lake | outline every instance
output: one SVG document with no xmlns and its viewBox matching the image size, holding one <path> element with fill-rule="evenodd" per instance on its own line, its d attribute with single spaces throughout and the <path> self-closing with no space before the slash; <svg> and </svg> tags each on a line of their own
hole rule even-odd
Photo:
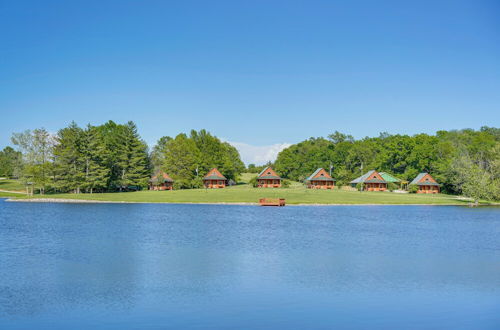
<svg viewBox="0 0 500 330">
<path fill-rule="evenodd" d="M 79 204 L 11 203 L 0 200 L 0 329 L 48 328 L 81 329 L 88 328 L 111 329 L 201 328 L 260 329 L 344 329 L 411 329 L 415 328 L 500 329 L 500 209 L 444 206 L 289 206 L 282 208 L 250 206 L 140 204 Z"/>
</svg>

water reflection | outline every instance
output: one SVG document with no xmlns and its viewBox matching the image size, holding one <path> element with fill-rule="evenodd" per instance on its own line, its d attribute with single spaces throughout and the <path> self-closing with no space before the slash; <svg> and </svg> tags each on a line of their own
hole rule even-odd
<svg viewBox="0 0 500 330">
<path fill-rule="evenodd" d="M 443 326 L 465 325 L 473 319 L 485 326 L 500 321 L 497 312 L 500 308 L 500 222 L 498 209 L 477 209 L 473 211 L 461 207 L 375 206 L 258 208 L 247 206 L 112 204 L 32 204 L 0 202 L 0 325 L 26 327 L 49 324 L 55 327 L 86 327 L 98 325 L 108 328 L 175 327 L 297 327 L 364 326 L 378 323 L 382 327 L 408 327 L 410 320 L 417 326 L 439 324 Z"/>
</svg>

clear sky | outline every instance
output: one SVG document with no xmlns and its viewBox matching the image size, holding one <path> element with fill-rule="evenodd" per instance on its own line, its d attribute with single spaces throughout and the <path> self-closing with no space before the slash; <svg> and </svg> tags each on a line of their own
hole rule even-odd
<svg viewBox="0 0 500 330">
<path fill-rule="evenodd" d="M 447 129 L 500 125 L 500 2 L 496 0 L 444 1 L 140 1 L 14 1 L 0 0 L 0 148 L 10 144 L 10 133 L 41 127 L 53 132 L 74 120 L 81 125 L 102 123 L 110 119 L 119 122 L 131 120 L 137 123 L 141 136 L 152 146 L 161 136 L 205 128 L 219 137 L 235 143 L 241 149 L 245 161 L 262 162 L 288 143 L 295 143 L 310 137 L 325 136 L 336 130 L 352 134 L 356 137 L 375 136 L 381 131 L 410 134 Z"/>
</svg>

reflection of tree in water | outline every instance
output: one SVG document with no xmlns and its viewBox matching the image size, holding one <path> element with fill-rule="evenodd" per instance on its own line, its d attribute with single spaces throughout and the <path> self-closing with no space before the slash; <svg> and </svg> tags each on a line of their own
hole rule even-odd
<svg viewBox="0 0 500 330">
<path fill-rule="evenodd" d="M 15 315 L 32 315 L 40 313 L 62 311 L 82 308 L 92 309 L 98 306 L 116 309 L 129 309 L 133 307 L 137 289 L 137 240 L 133 238 L 135 232 L 126 221 L 120 226 L 112 221 L 105 221 L 109 216 L 108 211 L 99 207 L 89 212 L 81 213 L 77 206 L 71 207 L 56 204 L 42 206 L 40 212 L 25 212 L 21 220 L 16 216 L 10 235 L 9 246 L 3 246 L 7 249 L 15 249 L 17 257 L 6 259 L 4 271 L 0 270 L 0 314 Z"/>
<path fill-rule="evenodd" d="M 354 311 L 366 307 L 365 298 L 409 292 L 456 292 L 467 295 L 461 288 L 466 288 L 477 296 L 500 286 L 500 275 L 494 261 L 498 235 L 495 210 L 484 209 L 474 212 L 452 207 L 398 206 L 355 206 L 263 208 L 250 206 L 120 204 L 67 205 L 59 204 L 28 204 L 0 203 L 0 328 L 4 316 L 26 320 L 63 317 L 93 317 L 98 321 L 110 319 L 114 321 L 125 315 L 132 315 L 141 321 L 148 316 L 153 320 L 186 320 L 193 311 L 206 312 L 197 319 L 218 319 L 230 314 L 236 317 L 254 307 L 254 313 L 277 310 L 285 306 L 300 306 L 323 317 L 330 315 L 332 303 Z M 345 305 L 346 298 L 353 303 Z"/>
</svg>

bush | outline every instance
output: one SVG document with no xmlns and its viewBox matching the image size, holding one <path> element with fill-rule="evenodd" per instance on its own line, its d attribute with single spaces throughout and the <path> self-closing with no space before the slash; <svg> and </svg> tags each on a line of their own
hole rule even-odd
<svg viewBox="0 0 500 330">
<path fill-rule="evenodd" d="M 398 187 L 395 183 L 391 182 L 389 182 L 387 186 L 389 191 L 391 191 L 391 192 L 398 189 Z"/>
<path fill-rule="evenodd" d="M 418 186 L 414 184 L 410 185 L 409 185 L 408 189 L 409 193 L 417 193 L 418 189 Z"/>
<path fill-rule="evenodd" d="M 289 188 L 291 184 L 290 180 L 286 179 L 282 180 L 282 182 L 281 187 L 284 188 Z"/>
<path fill-rule="evenodd" d="M 202 188 L 204 187 L 203 179 L 200 177 L 195 177 L 195 178 L 191 180 L 191 187 L 195 189 Z"/>
<path fill-rule="evenodd" d="M 364 183 L 361 182 L 356 184 L 356 189 L 359 191 L 363 191 L 364 189 Z"/>
<path fill-rule="evenodd" d="M 249 183 L 253 188 L 254 186 L 254 188 L 258 186 L 258 183 L 257 176 L 252 177 L 249 181 Z"/>
</svg>

